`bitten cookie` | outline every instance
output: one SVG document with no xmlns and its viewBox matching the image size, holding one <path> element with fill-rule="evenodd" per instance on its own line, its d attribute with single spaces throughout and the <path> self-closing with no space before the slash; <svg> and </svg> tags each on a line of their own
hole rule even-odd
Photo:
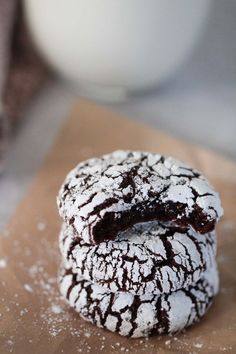
<svg viewBox="0 0 236 354">
<path fill-rule="evenodd" d="M 140 296 L 131 294 L 126 292 L 112 292 L 100 286 L 80 278 L 78 275 L 72 273 L 71 269 L 62 269 L 60 279 L 60 290 L 62 294 L 73 308 L 79 313 L 82 318 L 98 326 L 120 334 L 120 335 L 132 337 L 140 337 L 152 334 L 170 334 L 178 332 L 199 320 L 206 312 L 211 304 L 214 297 L 218 291 L 218 274 L 215 262 L 212 267 L 204 273 L 196 284 L 169 294 L 159 295 L 148 294 Z"/>
<path fill-rule="evenodd" d="M 59 243 L 62 255 L 76 273 L 83 278 L 106 288 L 113 292 L 120 291 L 124 291 L 140 295 L 149 293 L 158 295 L 164 293 L 168 293 L 197 282 L 203 273 L 214 261 L 216 250 L 216 237 L 215 232 L 208 233 L 203 237 L 197 233 L 192 229 L 183 229 L 172 225 L 168 225 L 158 222 L 148 222 L 150 223 L 138 224 L 128 230 L 118 235 L 115 241 L 105 241 L 97 245 L 87 244 L 76 236 L 72 227 L 65 224 L 62 227 L 59 239 Z"/>
<path fill-rule="evenodd" d="M 58 206 L 60 214 L 66 223 L 71 225 L 79 236 L 87 243 L 99 243 L 108 239 L 115 239 L 118 233 L 131 227 L 137 223 L 154 220 L 165 221 L 171 221 L 182 227 L 192 226 L 197 231 L 203 234 L 213 230 L 216 222 L 222 214 L 219 197 L 209 184 L 206 178 L 186 165 L 170 157 L 164 157 L 154 153 L 123 151 L 117 151 L 98 158 L 93 158 L 80 163 L 68 174 L 59 192 L 58 199 Z"/>
</svg>

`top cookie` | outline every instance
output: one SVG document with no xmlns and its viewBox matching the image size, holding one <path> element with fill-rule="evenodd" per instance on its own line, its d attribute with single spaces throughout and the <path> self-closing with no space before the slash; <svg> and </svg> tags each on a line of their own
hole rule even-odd
<svg viewBox="0 0 236 354">
<path fill-rule="evenodd" d="M 99 158 L 93 158 L 78 164 L 67 176 L 61 188 L 57 199 L 59 212 L 65 222 L 73 226 L 76 233 L 87 243 L 99 243 L 105 240 L 114 239 L 119 232 L 127 229 L 138 223 L 154 220 L 165 221 L 171 221 L 180 226 L 186 227 L 191 226 L 197 231 L 203 234 L 213 230 L 216 222 L 223 213 L 218 194 L 213 189 L 205 178 L 200 173 L 181 162 L 171 157 L 166 157 L 153 153 L 133 151 L 116 151 L 110 154 L 104 155 Z"/>
</svg>

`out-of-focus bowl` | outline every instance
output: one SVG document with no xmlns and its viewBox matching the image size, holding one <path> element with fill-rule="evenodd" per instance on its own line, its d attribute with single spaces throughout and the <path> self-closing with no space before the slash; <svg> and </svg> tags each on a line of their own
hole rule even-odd
<svg viewBox="0 0 236 354">
<path fill-rule="evenodd" d="M 99 96 L 112 99 L 121 96 L 127 92 L 142 90 L 158 85 L 172 75 L 188 56 L 201 32 L 209 8 L 210 0 L 71 0 L 25 0 L 25 10 L 29 26 L 36 44 L 42 54 L 55 70 L 68 79 L 84 94 L 88 96 Z"/>
</svg>

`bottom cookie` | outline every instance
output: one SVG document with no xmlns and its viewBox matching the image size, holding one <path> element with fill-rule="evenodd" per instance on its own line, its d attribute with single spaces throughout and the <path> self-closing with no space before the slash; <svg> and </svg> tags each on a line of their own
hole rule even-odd
<svg viewBox="0 0 236 354">
<path fill-rule="evenodd" d="M 169 294 L 157 295 L 148 294 L 146 295 L 134 295 L 127 292 L 118 292 L 114 293 L 98 285 L 85 280 L 74 274 L 70 268 L 62 267 L 59 278 L 60 290 L 62 294 L 73 308 L 86 320 L 98 326 L 120 334 L 120 335 L 132 337 L 140 337 L 155 334 L 171 334 L 176 333 L 196 322 L 204 315 L 210 306 L 214 297 L 218 293 L 219 283 L 218 273 L 216 263 L 208 270 L 207 270 L 196 284 Z"/>
</svg>

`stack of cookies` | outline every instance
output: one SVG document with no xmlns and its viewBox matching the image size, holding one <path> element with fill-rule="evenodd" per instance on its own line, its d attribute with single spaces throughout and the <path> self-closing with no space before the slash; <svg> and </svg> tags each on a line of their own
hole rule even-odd
<svg viewBox="0 0 236 354">
<path fill-rule="evenodd" d="M 62 262 L 59 279 L 60 291 L 68 303 L 86 320 L 123 336 L 138 337 L 154 334 L 175 333 L 198 321 L 207 311 L 218 291 L 219 283 L 215 258 L 216 252 L 216 235 L 214 229 L 216 224 L 223 212 L 218 195 L 200 173 L 184 164 L 170 157 L 164 157 L 154 153 L 125 151 L 117 151 L 98 158 L 93 158 L 81 163 L 67 175 L 58 195 L 58 208 L 63 221 L 59 239 Z"/>
</svg>

